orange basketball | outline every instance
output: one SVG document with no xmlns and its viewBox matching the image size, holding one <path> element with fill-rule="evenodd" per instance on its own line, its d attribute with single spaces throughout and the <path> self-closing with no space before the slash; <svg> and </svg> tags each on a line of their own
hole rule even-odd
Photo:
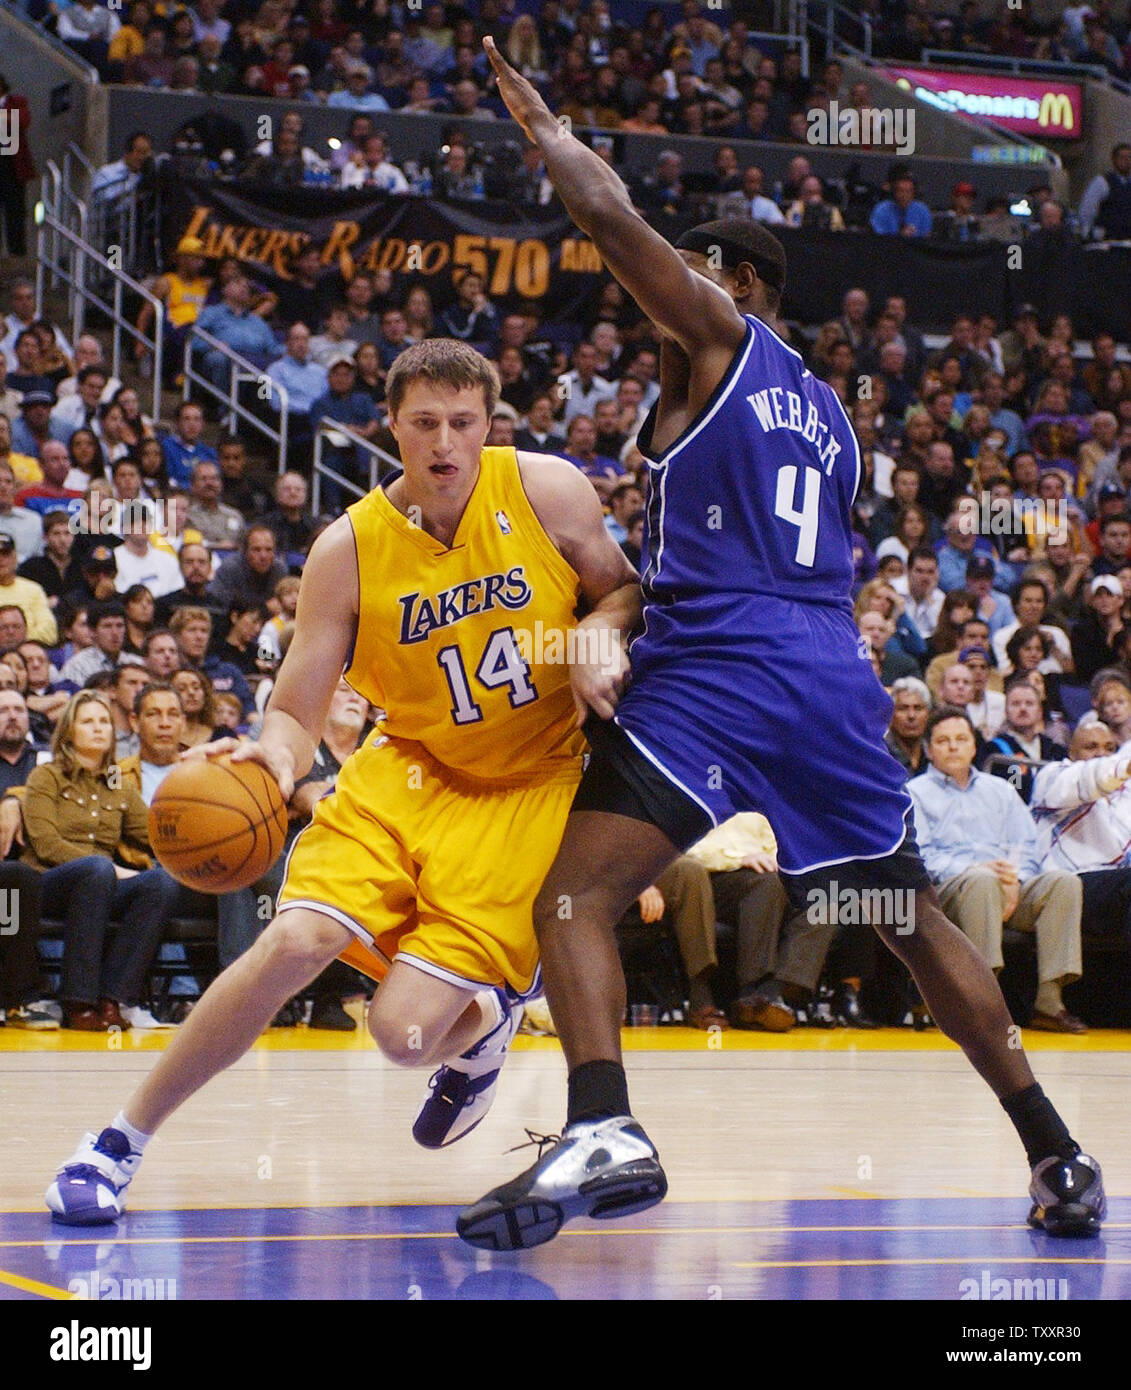
<svg viewBox="0 0 1131 1390">
<path fill-rule="evenodd" d="M 288 822 L 286 807 L 274 778 L 259 764 L 252 762 L 233 763 L 227 755 L 183 761 L 165 777 L 151 803 L 148 819 L 150 844 L 160 864 L 182 885 L 208 893 L 225 893 L 253 884 L 272 866 L 283 848 Z"/>
</svg>

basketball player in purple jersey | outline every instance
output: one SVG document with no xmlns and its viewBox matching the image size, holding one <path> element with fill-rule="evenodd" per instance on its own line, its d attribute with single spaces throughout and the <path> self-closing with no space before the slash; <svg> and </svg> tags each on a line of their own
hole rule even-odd
<svg viewBox="0 0 1131 1390">
<path fill-rule="evenodd" d="M 526 1248 L 548 1241 L 571 1216 L 615 1217 L 661 1201 L 667 1186 L 657 1153 L 630 1110 L 618 1039 L 626 996 L 612 927 L 628 905 L 686 847 L 736 811 L 762 810 L 775 830 L 782 879 L 796 907 L 812 902 L 811 890 L 898 888 L 914 892 L 913 930 L 875 921 L 879 936 L 910 969 L 932 1016 L 992 1088 L 1019 1132 L 1032 1170 L 1030 1223 L 1056 1235 L 1093 1235 L 1106 1215 L 1100 1166 L 1078 1147 L 1014 1046 L 1011 1019 L 992 970 L 942 911 L 916 847 L 902 771 L 881 743 L 892 702 L 876 679 L 852 619 L 850 509 L 862 472 L 857 442 L 838 398 L 773 331 L 786 269 L 784 251 L 773 236 L 753 222 L 730 220 L 694 228 L 675 249 L 640 219 L 616 173 L 558 124 L 532 86 L 510 67 L 487 38 L 485 45 L 509 111 L 541 151 L 550 178 L 569 213 L 663 336 L 660 397 L 640 443 L 651 461 L 644 569 L 644 630 L 631 647 L 632 680 L 622 698 L 585 724 L 592 752 L 561 846 L 534 908 L 546 988 L 569 1068 L 568 1117 L 563 1134 L 530 1169 L 460 1213 L 462 1239 L 488 1250 Z"/>
</svg>

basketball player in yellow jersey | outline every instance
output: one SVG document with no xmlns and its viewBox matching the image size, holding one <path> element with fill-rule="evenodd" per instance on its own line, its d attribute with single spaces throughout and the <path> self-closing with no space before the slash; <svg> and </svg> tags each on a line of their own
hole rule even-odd
<svg viewBox="0 0 1131 1390">
<path fill-rule="evenodd" d="M 274 775 L 285 798 L 311 763 L 340 674 L 385 712 L 373 736 L 351 757 L 292 850 L 276 916 L 252 948 L 217 978 L 128 1104 L 101 1135 L 89 1134 L 47 1190 L 48 1206 L 65 1223 L 98 1224 L 117 1219 L 149 1136 L 176 1107 L 248 1049 L 280 1007 L 340 954 L 383 979 L 369 1014 L 369 1028 L 384 1054 L 398 1064 L 438 1068 L 413 1131 L 430 1148 L 452 1142 L 482 1118 L 515 1028 L 521 998 L 537 984 L 532 902 L 556 853 L 581 769 L 580 715 L 612 716 L 627 666 L 620 642 L 640 613 L 636 576 L 606 529 L 594 490 L 578 469 L 564 460 L 483 446 L 500 387 L 494 366 L 463 342 L 442 339 L 421 342 L 398 357 L 387 379 L 388 401 L 404 471 L 338 518 L 315 543 L 305 567 L 292 644 L 279 673 L 257 743 L 217 742 L 204 750 L 258 762 Z M 563 645 L 548 640 L 573 628 L 579 598 L 587 605 L 570 667 L 547 660 Z"/>
</svg>

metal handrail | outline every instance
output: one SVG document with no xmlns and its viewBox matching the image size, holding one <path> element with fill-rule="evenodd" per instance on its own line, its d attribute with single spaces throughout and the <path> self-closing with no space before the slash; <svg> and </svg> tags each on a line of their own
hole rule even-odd
<svg viewBox="0 0 1131 1390">
<path fill-rule="evenodd" d="M 1125 93 L 1131 93 L 1131 84 L 1114 77 L 1102 65 L 1082 63 L 1065 63 L 1047 59 L 1022 58 L 1005 55 L 972 53 L 958 50 L 923 49 L 918 66 L 939 66 L 949 68 L 971 67 L 1004 70 L 1019 76 L 1027 74 L 1055 78 L 1089 77 L 1106 83 Z"/>
<path fill-rule="evenodd" d="M 183 400 L 190 400 L 192 384 L 197 385 L 207 394 L 226 406 L 225 423 L 230 434 L 236 434 L 237 419 L 244 420 L 278 447 L 279 473 L 285 471 L 290 408 L 288 392 L 284 386 L 268 377 L 266 369 L 260 368 L 195 323 L 189 326 L 185 339 L 183 365 Z M 277 395 L 280 403 L 278 430 L 239 402 L 239 385 L 244 382 L 261 383 L 265 381 L 270 385 L 270 398 Z M 222 354 L 231 364 L 227 392 L 194 368 L 192 361 L 195 342 Z"/>
<path fill-rule="evenodd" d="M 50 185 L 61 193 L 61 176 L 57 166 L 50 160 L 42 182 L 42 199 L 37 212 L 39 231 L 37 246 L 37 307 L 41 308 L 46 270 L 50 270 L 52 285 L 62 282 L 82 305 L 90 303 L 108 316 L 112 323 L 111 354 L 111 374 L 120 378 L 121 338 L 123 330 L 136 340 L 142 342 L 153 355 L 154 364 L 153 393 L 153 419 L 160 418 L 165 305 L 139 282 L 111 262 L 79 233 L 67 226 L 60 215 L 60 202 L 52 201 Z M 138 329 L 123 312 L 123 294 L 127 290 L 149 303 L 154 311 L 154 329 L 152 338 Z M 112 279 L 114 287 L 112 303 L 86 282 L 88 265 L 96 266 Z M 72 251 L 71 268 L 64 265 L 58 251 L 60 237 Z M 81 313 L 75 320 L 81 323 Z"/>
<path fill-rule="evenodd" d="M 317 516 L 320 512 L 321 480 L 323 473 L 360 498 L 377 486 L 385 472 L 402 467 L 399 460 L 346 425 L 323 416 L 314 432 L 312 502 L 313 513 Z M 340 474 L 322 460 L 323 436 L 329 432 L 341 433 L 369 454 L 369 483 L 367 489 Z"/>
</svg>

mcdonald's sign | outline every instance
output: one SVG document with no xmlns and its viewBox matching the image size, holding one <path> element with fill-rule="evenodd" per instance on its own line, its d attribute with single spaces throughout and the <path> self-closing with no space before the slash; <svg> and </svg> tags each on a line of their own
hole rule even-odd
<svg viewBox="0 0 1131 1390">
<path fill-rule="evenodd" d="M 1076 127 L 1072 104 L 1067 94 L 1059 92 L 1047 91 L 1042 94 L 1038 115 L 1038 124 L 1050 134 L 1074 134 Z"/>
<path fill-rule="evenodd" d="M 887 69 L 888 77 L 927 105 L 977 121 L 991 122 L 1007 130 L 1041 140 L 1082 138 L 1083 108 L 1081 84 L 992 74 L 910 67 Z"/>
</svg>

